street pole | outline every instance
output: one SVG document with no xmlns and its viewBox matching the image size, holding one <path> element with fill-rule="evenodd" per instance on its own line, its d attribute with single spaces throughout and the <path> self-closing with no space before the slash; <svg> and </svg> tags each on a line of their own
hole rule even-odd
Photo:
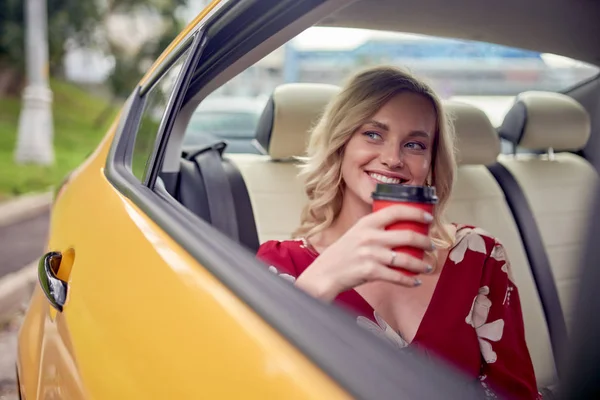
<svg viewBox="0 0 600 400">
<path fill-rule="evenodd" d="M 53 139 L 52 94 L 48 82 L 48 57 L 47 16 L 47 5 L 46 0 L 25 0 L 25 23 L 26 35 L 25 40 L 27 84 L 23 94 L 23 101 L 20 115 L 18 136 L 15 157 L 16 163 L 32 163 L 44 165 L 49 165 L 54 163 Z"/>
</svg>

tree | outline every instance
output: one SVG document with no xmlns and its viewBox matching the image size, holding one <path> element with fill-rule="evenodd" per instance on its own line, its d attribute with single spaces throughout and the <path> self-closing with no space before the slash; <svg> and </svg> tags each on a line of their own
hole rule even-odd
<svg viewBox="0 0 600 400">
<path fill-rule="evenodd" d="M 115 40 L 107 40 L 108 53 L 113 56 L 114 64 L 113 69 L 107 78 L 107 84 L 113 97 L 106 109 L 102 111 L 96 119 L 95 125 L 100 126 L 104 124 L 106 119 L 111 115 L 112 104 L 115 100 L 126 98 L 131 92 L 136 83 L 140 80 L 149 65 L 157 59 L 184 27 L 184 23 L 176 15 L 176 10 L 187 6 L 187 0 L 169 0 L 165 1 L 155 0 L 140 2 L 136 0 L 129 0 L 121 4 L 113 4 L 112 14 L 125 11 L 131 15 L 137 12 L 155 14 L 162 23 L 155 38 L 144 43 L 134 52 L 128 51 Z"/>
<path fill-rule="evenodd" d="M 114 40 L 108 40 L 109 52 L 114 58 L 115 64 L 112 72 L 108 78 L 108 83 L 113 94 L 117 97 L 126 97 L 151 63 L 157 58 L 179 33 L 184 27 L 184 23 L 176 15 L 177 9 L 187 6 L 187 0 L 124 0 L 122 4 L 114 5 L 113 12 L 126 12 L 131 14 L 141 12 L 157 16 L 161 23 L 154 38 L 144 43 L 133 53 L 128 52 Z"/>
<path fill-rule="evenodd" d="M 46 64 L 52 75 L 59 75 L 62 69 L 67 42 L 82 47 L 96 47 L 104 42 L 105 48 L 115 56 L 115 68 L 109 80 L 116 96 L 121 95 L 129 85 L 134 83 L 142 72 L 140 64 L 143 58 L 149 55 L 155 57 L 166 41 L 172 40 L 181 27 L 175 15 L 178 5 L 186 5 L 186 0 L 107 0 L 103 4 L 98 0 L 87 1 L 73 0 L 30 0 L 27 7 L 27 24 L 24 23 L 24 6 L 17 0 L 0 0 L 0 6 L 7 11 L 0 15 L 0 94 L 16 94 L 22 89 L 25 59 L 23 49 L 24 37 L 27 32 L 27 56 L 35 62 L 28 65 L 28 85 L 23 98 L 15 158 L 19 162 L 33 162 L 47 164 L 53 163 L 52 134 L 51 93 L 48 89 L 46 75 L 40 72 Z M 144 46 L 128 60 L 117 41 L 111 40 L 106 31 L 108 20 L 112 15 L 125 12 L 134 13 L 139 10 L 161 17 L 166 23 L 153 44 Z M 34 29 L 38 24 L 45 25 L 40 29 Z"/>
<path fill-rule="evenodd" d="M 101 49 L 109 55 L 115 52 L 116 59 L 122 57 L 115 43 L 107 43 L 105 34 L 107 22 L 111 15 L 141 12 L 153 13 L 165 20 L 165 31 L 160 34 L 154 44 L 149 44 L 143 51 L 145 56 L 158 54 L 167 46 L 159 47 L 177 34 L 182 26 L 175 16 L 176 9 L 187 4 L 186 0 L 48 0 L 49 69 L 52 76 L 62 76 L 63 61 L 68 43 L 79 46 Z M 24 17 L 23 0 L 0 0 L 0 62 L 0 95 L 17 95 L 23 87 L 25 58 L 24 49 Z M 120 66 L 115 70 L 120 74 L 124 67 Z"/>
<path fill-rule="evenodd" d="M 59 76 L 62 71 L 62 61 L 66 52 L 65 44 L 69 40 L 81 45 L 92 45 L 96 38 L 96 29 L 104 16 L 94 1 L 64 0 L 47 0 L 48 10 L 49 65 L 51 74 Z M 0 0 L 0 63 L 0 94 L 18 94 L 23 86 L 25 58 L 24 47 L 24 4 L 22 0 Z"/>
</svg>

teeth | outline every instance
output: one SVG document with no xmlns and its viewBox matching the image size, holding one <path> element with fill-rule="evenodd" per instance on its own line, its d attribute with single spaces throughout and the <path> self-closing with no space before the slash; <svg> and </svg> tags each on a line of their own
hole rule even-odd
<svg viewBox="0 0 600 400">
<path fill-rule="evenodd" d="M 397 178 L 387 177 L 383 175 L 375 173 L 369 173 L 370 176 L 374 179 L 382 183 L 394 184 L 398 184 L 401 183 L 401 180 Z"/>
</svg>

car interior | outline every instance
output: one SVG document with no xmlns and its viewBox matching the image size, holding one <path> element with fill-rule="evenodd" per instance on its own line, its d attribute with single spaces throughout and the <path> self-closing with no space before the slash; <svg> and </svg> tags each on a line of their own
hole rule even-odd
<svg viewBox="0 0 600 400">
<path fill-rule="evenodd" d="M 564 93 L 528 91 L 519 94 L 499 127 L 495 127 L 481 109 L 465 102 L 446 100 L 445 107 L 454 119 L 459 167 L 447 214 L 449 221 L 478 226 L 499 238 L 506 247 L 520 293 L 528 343 L 539 387 L 553 393 L 556 385 L 565 374 L 559 363 L 572 326 L 577 291 L 583 276 L 579 267 L 593 210 L 593 201 L 598 185 L 598 172 L 593 166 L 600 130 L 600 77 L 596 77 Z M 262 154 L 223 153 L 225 144 L 218 142 L 212 146 L 182 152 L 181 144 L 189 116 L 211 89 L 207 87 L 194 95 L 181 111 L 170 137 L 160 178 L 155 188 L 254 253 L 263 241 L 288 239 L 299 223 L 300 213 L 306 199 L 302 183 L 297 177 L 299 161 L 304 155 L 309 129 L 319 117 L 325 105 L 340 89 L 334 84 L 310 83 L 283 83 L 274 90 L 265 107 L 255 133 L 254 143 Z M 461 1 L 460 13 L 452 2 L 408 1 L 404 11 L 392 1 L 359 1 L 333 14 L 324 7 L 320 25 L 421 33 L 478 40 L 561 54 L 591 62 L 600 61 L 600 47 L 592 40 L 574 40 L 583 37 L 600 37 L 599 25 L 591 25 L 583 7 L 571 7 L 566 14 L 567 0 L 554 2 L 558 7 L 541 7 L 538 1 L 519 2 L 511 1 L 499 3 Z M 216 80 L 223 83 L 302 30 L 301 24 L 288 27 L 269 39 L 266 47 L 249 52 Z M 479 17 L 493 12 L 499 24 L 485 25 Z M 513 154 L 501 154 L 501 140 L 511 143 Z M 554 18 L 563 22 L 555 25 Z M 537 34 L 524 34 L 526 30 Z"/>
</svg>

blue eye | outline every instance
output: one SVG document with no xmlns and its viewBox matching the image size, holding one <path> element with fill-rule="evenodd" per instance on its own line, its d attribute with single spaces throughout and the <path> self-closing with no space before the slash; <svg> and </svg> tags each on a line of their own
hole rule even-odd
<svg viewBox="0 0 600 400">
<path fill-rule="evenodd" d="M 370 139 L 374 140 L 378 140 L 381 139 L 381 135 L 376 132 L 371 131 L 368 131 L 363 133 L 363 135 L 364 135 Z"/>
<path fill-rule="evenodd" d="M 421 150 L 425 150 L 426 148 L 427 147 L 423 144 L 418 142 L 410 142 L 408 143 L 404 146 L 410 148 L 408 149 Z"/>
</svg>

